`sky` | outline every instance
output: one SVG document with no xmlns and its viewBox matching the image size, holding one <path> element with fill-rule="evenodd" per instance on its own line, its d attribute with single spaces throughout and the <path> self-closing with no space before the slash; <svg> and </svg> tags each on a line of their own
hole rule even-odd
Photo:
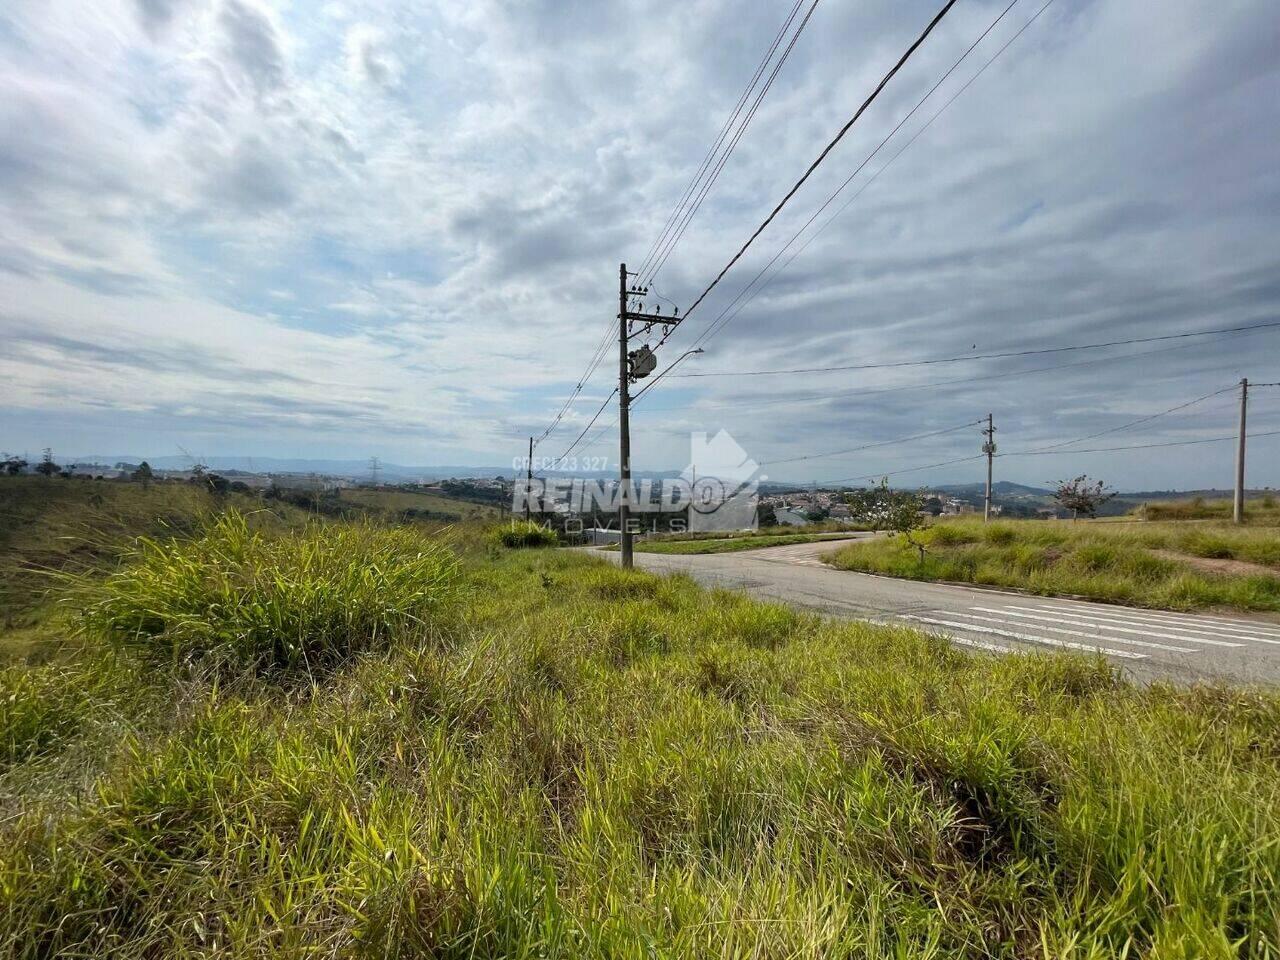
<svg viewBox="0 0 1280 960">
<path fill-rule="evenodd" d="M 618 263 L 641 264 L 789 12 L 792 3 L 718 0 L 320 0 L 7 0 L 0 20 L 0 450 L 90 455 L 238 455 L 510 466 L 552 422 L 616 322 Z M 1147 0 L 1055 0 L 926 128 L 925 123 L 1041 9 L 1041 0 L 1020 0 L 814 224 L 855 196 L 776 277 L 637 405 L 631 419 L 636 469 L 681 469 L 693 432 L 727 430 L 771 480 L 824 481 L 889 473 L 902 484 L 981 480 L 981 441 L 977 420 L 991 413 L 998 432 L 997 478 L 1037 484 L 1086 472 L 1124 489 L 1230 487 L 1232 469 L 1240 378 L 1280 382 L 1280 327 L 1095 350 L 917 366 L 758 375 L 753 372 L 892 363 L 1153 337 L 1280 321 L 1280 26 L 1269 0 L 1166 1 L 1155 18 Z M 934 16 L 939 0 L 822 0 L 695 217 L 652 284 L 649 305 L 691 304 Z M 961 0 L 815 173 L 659 353 L 659 370 L 686 350 L 997 17 L 1008 1 Z M 613 407 L 572 447 L 617 381 L 614 346 L 535 455 L 593 468 L 617 462 Z M 1249 486 L 1280 486 L 1280 435 L 1250 440 Z M 1280 388 L 1254 389 L 1249 432 L 1280 431 Z M 1215 440 L 1116 452 L 1095 448 Z M 1197 403 L 1121 430 L 1124 425 L 1202 397 Z"/>
</svg>

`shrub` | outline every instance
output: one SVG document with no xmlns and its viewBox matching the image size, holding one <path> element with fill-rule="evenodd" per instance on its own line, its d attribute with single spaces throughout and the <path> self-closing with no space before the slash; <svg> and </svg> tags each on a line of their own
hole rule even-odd
<svg viewBox="0 0 1280 960">
<path fill-rule="evenodd" d="M 499 545 L 510 549 L 551 547 L 559 545 L 559 537 L 555 531 L 530 521 L 513 521 L 508 524 L 495 529 L 492 535 L 493 540 Z"/>
<path fill-rule="evenodd" d="M 106 580 L 100 598 L 84 613 L 83 630 L 162 659 L 212 659 L 231 667 L 310 669 L 332 665 L 364 649 L 384 647 L 395 636 L 423 628 L 458 591 L 457 563 L 446 546 L 412 531 L 364 524 L 313 525 L 300 532 L 273 537 L 251 530 L 242 514 L 232 511 L 215 521 L 204 534 L 188 541 L 139 540 L 124 568 Z"/>
</svg>

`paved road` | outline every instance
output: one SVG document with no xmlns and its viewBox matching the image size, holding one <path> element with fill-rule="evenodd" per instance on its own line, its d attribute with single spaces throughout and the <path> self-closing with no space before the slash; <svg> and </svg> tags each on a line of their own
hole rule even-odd
<svg viewBox="0 0 1280 960">
<path fill-rule="evenodd" d="M 716 555 L 634 554 L 638 566 L 656 571 L 684 571 L 705 584 L 741 589 L 756 597 L 779 600 L 832 615 L 907 625 L 944 636 L 965 647 L 1002 654 L 1030 651 L 1061 650 L 1102 653 L 1137 679 L 1165 678 L 1186 681 L 1204 679 L 1280 684 L 1280 620 L 1242 615 L 1195 615 L 1039 597 L 973 587 L 915 582 L 836 570 L 824 564 L 820 556 L 834 549 L 831 543 L 811 543 Z"/>
</svg>

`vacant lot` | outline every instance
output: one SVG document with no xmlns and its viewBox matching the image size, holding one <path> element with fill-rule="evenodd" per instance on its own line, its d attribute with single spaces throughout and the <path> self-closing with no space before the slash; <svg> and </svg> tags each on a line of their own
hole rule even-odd
<svg viewBox="0 0 1280 960">
<path fill-rule="evenodd" d="M 1280 948 L 1280 700 L 1269 693 L 1124 685 L 1100 659 L 971 656 L 911 631 L 827 621 L 671 578 L 624 572 L 570 550 L 496 550 L 481 536 L 440 540 L 414 528 L 318 521 L 302 529 L 254 530 L 234 514 L 174 542 L 142 544 L 111 577 L 91 573 L 80 586 L 74 655 L 0 670 L 0 952 L 13 956 L 858 957 L 1273 957 Z"/>
<path fill-rule="evenodd" d="M 1145 503 L 1135 511 L 1135 515 L 1146 520 L 1159 521 L 1210 520 L 1229 521 L 1233 515 L 1233 503 L 1232 499 L 1195 497 L 1181 500 L 1157 501 Z M 1245 506 L 1245 518 L 1250 525 L 1280 526 L 1280 499 L 1270 494 L 1246 498 Z"/>
<path fill-rule="evenodd" d="M 403 519 L 418 519 L 451 522 L 498 519 L 499 509 L 489 505 L 439 495 L 407 490 L 357 489 L 342 490 L 340 498 L 342 502 L 355 505 L 383 515 L 398 516 Z"/>
<path fill-rule="evenodd" d="M 1017 588 L 1047 595 L 1070 595 L 1155 607 L 1186 609 L 1218 606 L 1241 610 L 1280 610 L 1280 529 L 1263 526 L 1236 527 L 1211 523 L 1129 523 L 1049 521 L 1006 521 L 984 524 L 978 520 L 944 521 L 915 536 L 927 546 L 923 561 L 914 547 L 897 538 L 855 544 L 835 553 L 828 561 L 838 568 L 925 580 L 945 580 Z"/>
</svg>

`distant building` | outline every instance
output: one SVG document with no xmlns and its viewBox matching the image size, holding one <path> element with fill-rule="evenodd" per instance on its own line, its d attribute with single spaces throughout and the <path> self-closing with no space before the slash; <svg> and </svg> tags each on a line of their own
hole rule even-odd
<svg viewBox="0 0 1280 960">
<path fill-rule="evenodd" d="M 775 510 L 775 516 L 779 525 L 798 526 L 804 526 L 810 523 L 803 514 L 791 509 L 783 508 Z"/>
</svg>

